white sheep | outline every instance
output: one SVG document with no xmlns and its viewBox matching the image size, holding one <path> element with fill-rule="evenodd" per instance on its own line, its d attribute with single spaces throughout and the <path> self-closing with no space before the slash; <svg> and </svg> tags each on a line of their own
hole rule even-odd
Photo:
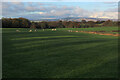
<svg viewBox="0 0 120 80">
<path fill-rule="evenodd" d="M 67 31 L 70 32 L 70 30 Z"/>
<path fill-rule="evenodd" d="M 16 32 L 21 32 L 18 30 L 16 30 Z"/>
<path fill-rule="evenodd" d="M 68 32 L 72 32 L 72 30 L 68 30 Z"/>
<path fill-rule="evenodd" d="M 78 32 L 77 30 L 76 32 Z"/>
<path fill-rule="evenodd" d="M 32 32 L 32 30 L 29 30 L 29 32 Z"/>
<path fill-rule="evenodd" d="M 52 29 L 52 31 L 56 31 L 56 29 Z"/>
<path fill-rule="evenodd" d="M 37 31 L 35 28 L 35 33 Z"/>
<path fill-rule="evenodd" d="M 52 31 L 54 30 L 53 28 Z"/>
</svg>

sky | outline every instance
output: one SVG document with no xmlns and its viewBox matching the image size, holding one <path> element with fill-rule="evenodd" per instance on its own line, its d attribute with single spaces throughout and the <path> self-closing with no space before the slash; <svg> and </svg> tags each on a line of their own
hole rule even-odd
<svg viewBox="0 0 120 80">
<path fill-rule="evenodd" d="M 30 1 L 32 2 L 27 2 L 27 0 L 21 1 L 22 2 L 11 0 L 13 1 L 8 0 L 8 1 L 3 0 L 2 7 L 2 16 L 0 17 L 10 17 L 14 18 L 18 17 L 22 17 L 30 19 L 54 19 L 58 18 L 73 17 L 87 17 L 98 18 L 102 18 L 117 19 L 118 17 L 118 2 L 113 2 L 111 1 L 113 0 L 108 0 L 112 2 L 105 2 L 106 1 L 100 2 L 96 2 L 98 1 L 94 2 L 90 1 L 89 2 L 85 1 L 87 2 L 77 1 L 72 2 L 72 0 L 68 2 L 69 1 L 61 1 L 63 0 L 56 1 L 58 0 L 51 2 L 49 2 L 46 0 L 44 2 L 40 1 L 42 2 L 36 2 L 32 0 Z"/>
<path fill-rule="evenodd" d="M 119 2 L 119 0 L 2 0 L 0 1 L 7 2 Z"/>
</svg>

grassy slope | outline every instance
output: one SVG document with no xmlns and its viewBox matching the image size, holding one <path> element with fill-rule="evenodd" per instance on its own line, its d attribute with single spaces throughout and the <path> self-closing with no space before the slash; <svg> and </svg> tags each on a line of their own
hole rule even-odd
<svg viewBox="0 0 120 80">
<path fill-rule="evenodd" d="M 15 32 L 16 29 L 3 29 L 3 78 L 47 78 L 45 77 L 52 78 L 112 78 L 117 77 L 117 47 L 118 49 L 117 42 L 117 37 L 107 36 L 102 36 L 93 34 L 77 33 L 70 33 L 63 30 L 57 31 L 58 32 L 53 32 L 49 30 L 42 32 L 44 31 L 39 30 L 39 32 L 31 32 L 33 33 L 27 32 Z M 19 30 L 26 31 L 25 29 L 21 29 Z"/>
</svg>

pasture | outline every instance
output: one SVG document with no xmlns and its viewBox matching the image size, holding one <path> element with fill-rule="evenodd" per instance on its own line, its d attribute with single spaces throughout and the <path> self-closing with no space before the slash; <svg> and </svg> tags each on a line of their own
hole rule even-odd
<svg viewBox="0 0 120 80">
<path fill-rule="evenodd" d="M 3 28 L 2 36 L 3 44 L 3 55 L 3 78 L 117 78 L 118 76 L 118 37 L 113 36 L 109 36 L 93 34 L 71 32 L 66 31 L 70 29 L 71 28 L 65 28 L 57 29 L 56 31 L 52 31 L 49 29 L 45 29 L 44 31 L 40 29 L 39 29 L 35 32 L 29 32 L 29 29 L 18 29 L 22 32 L 16 32 L 16 29 L 8 28 Z M 75 28 L 71 30 L 100 30 L 100 28 L 76 29 Z M 113 30 L 117 30 L 117 27 L 113 28 L 114 27 L 108 27 L 110 28 L 101 29 L 104 30 L 109 31 Z"/>
</svg>

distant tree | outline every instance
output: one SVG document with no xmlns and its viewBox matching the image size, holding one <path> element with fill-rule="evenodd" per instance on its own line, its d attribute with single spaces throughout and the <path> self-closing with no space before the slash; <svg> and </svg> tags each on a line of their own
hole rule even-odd
<svg viewBox="0 0 120 80">
<path fill-rule="evenodd" d="M 30 28 L 31 22 L 27 19 L 23 18 L 19 18 L 20 26 L 22 28 Z"/>
<path fill-rule="evenodd" d="M 106 21 L 96 21 L 98 22 L 88 21 L 88 22 L 85 20 L 80 21 L 82 22 L 70 21 L 53 21 L 47 22 L 49 21 L 35 22 L 30 22 L 28 19 L 24 18 L 3 18 L 1 19 L 2 21 L 2 27 L 5 28 L 37 28 L 41 29 L 52 28 L 84 28 L 93 27 L 108 26 L 116 26 L 120 25 L 120 22 L 118 21 L 119 22 L 115 21 L 108 20 Z"/>
<path fill-rule="evenodd" d="M 14 18 L 16 19 L 12 19 L 12 25 L 11 26 L 15 28 L 19 28 L 20 27 L 20 23 L 18 19 Z"/>
<path fill-rule="evenodd" d="M 37 23 L 31 23 L 31 27 L 29 28 L 36 29 Z"/>
<path fill-rule="evenodd" d="M 65 28 L 65 27 L 62 23 L 62 21 L 58 21 L 57 25 L 58 24 L 56 27 L 61 28 Z"/>
<path fill-rule="evenodd" d="M 88 25 L 86 26 L 91 27 L 95 27 L 95 22 L 91 21 L 88 21 L 87 23 Z"/>
<path fill-rule="evenodd" d="M 31 24 L 31 23 L 28 19 L 22 18 L 2 18 L 2 27 L 5 28 L 29 28 Z"/>
<path fill-rule="evenodd" d="M 85 24 L 86 22 L 86 20 L 82 20 L 81 22 Z"/>
<path fill-rule="evenodd" d="M 47 22 L 43 21 L 42 23 L 41 21 L 41 28 L 43 29 L 48 28 L 48 26 Z"/>
<path fill-rule="evenodd" d="M 104 22 L 103 25 L 104 26 L 113 26 L 114 25 L 113 21 L 109 20 L 108 20 Z"/>
<path fill-rule="evenodd" d="M 3 28 L 7 28 L 12 27 L 12 24 L 11 26 L 12 22 L 11 18 L 2 18 L 2 26 Z"/>
<path fill-rule="evenodd" d="M 120 27 L 120 21 L 117 21 L 117 26 Z"/>
<path fill-rule="evenodd" d="M 64 21 L 63 24 L 65 27 L 65 28 L 69 28 L 69 22 L 68 21 Z"/>
</svg>

